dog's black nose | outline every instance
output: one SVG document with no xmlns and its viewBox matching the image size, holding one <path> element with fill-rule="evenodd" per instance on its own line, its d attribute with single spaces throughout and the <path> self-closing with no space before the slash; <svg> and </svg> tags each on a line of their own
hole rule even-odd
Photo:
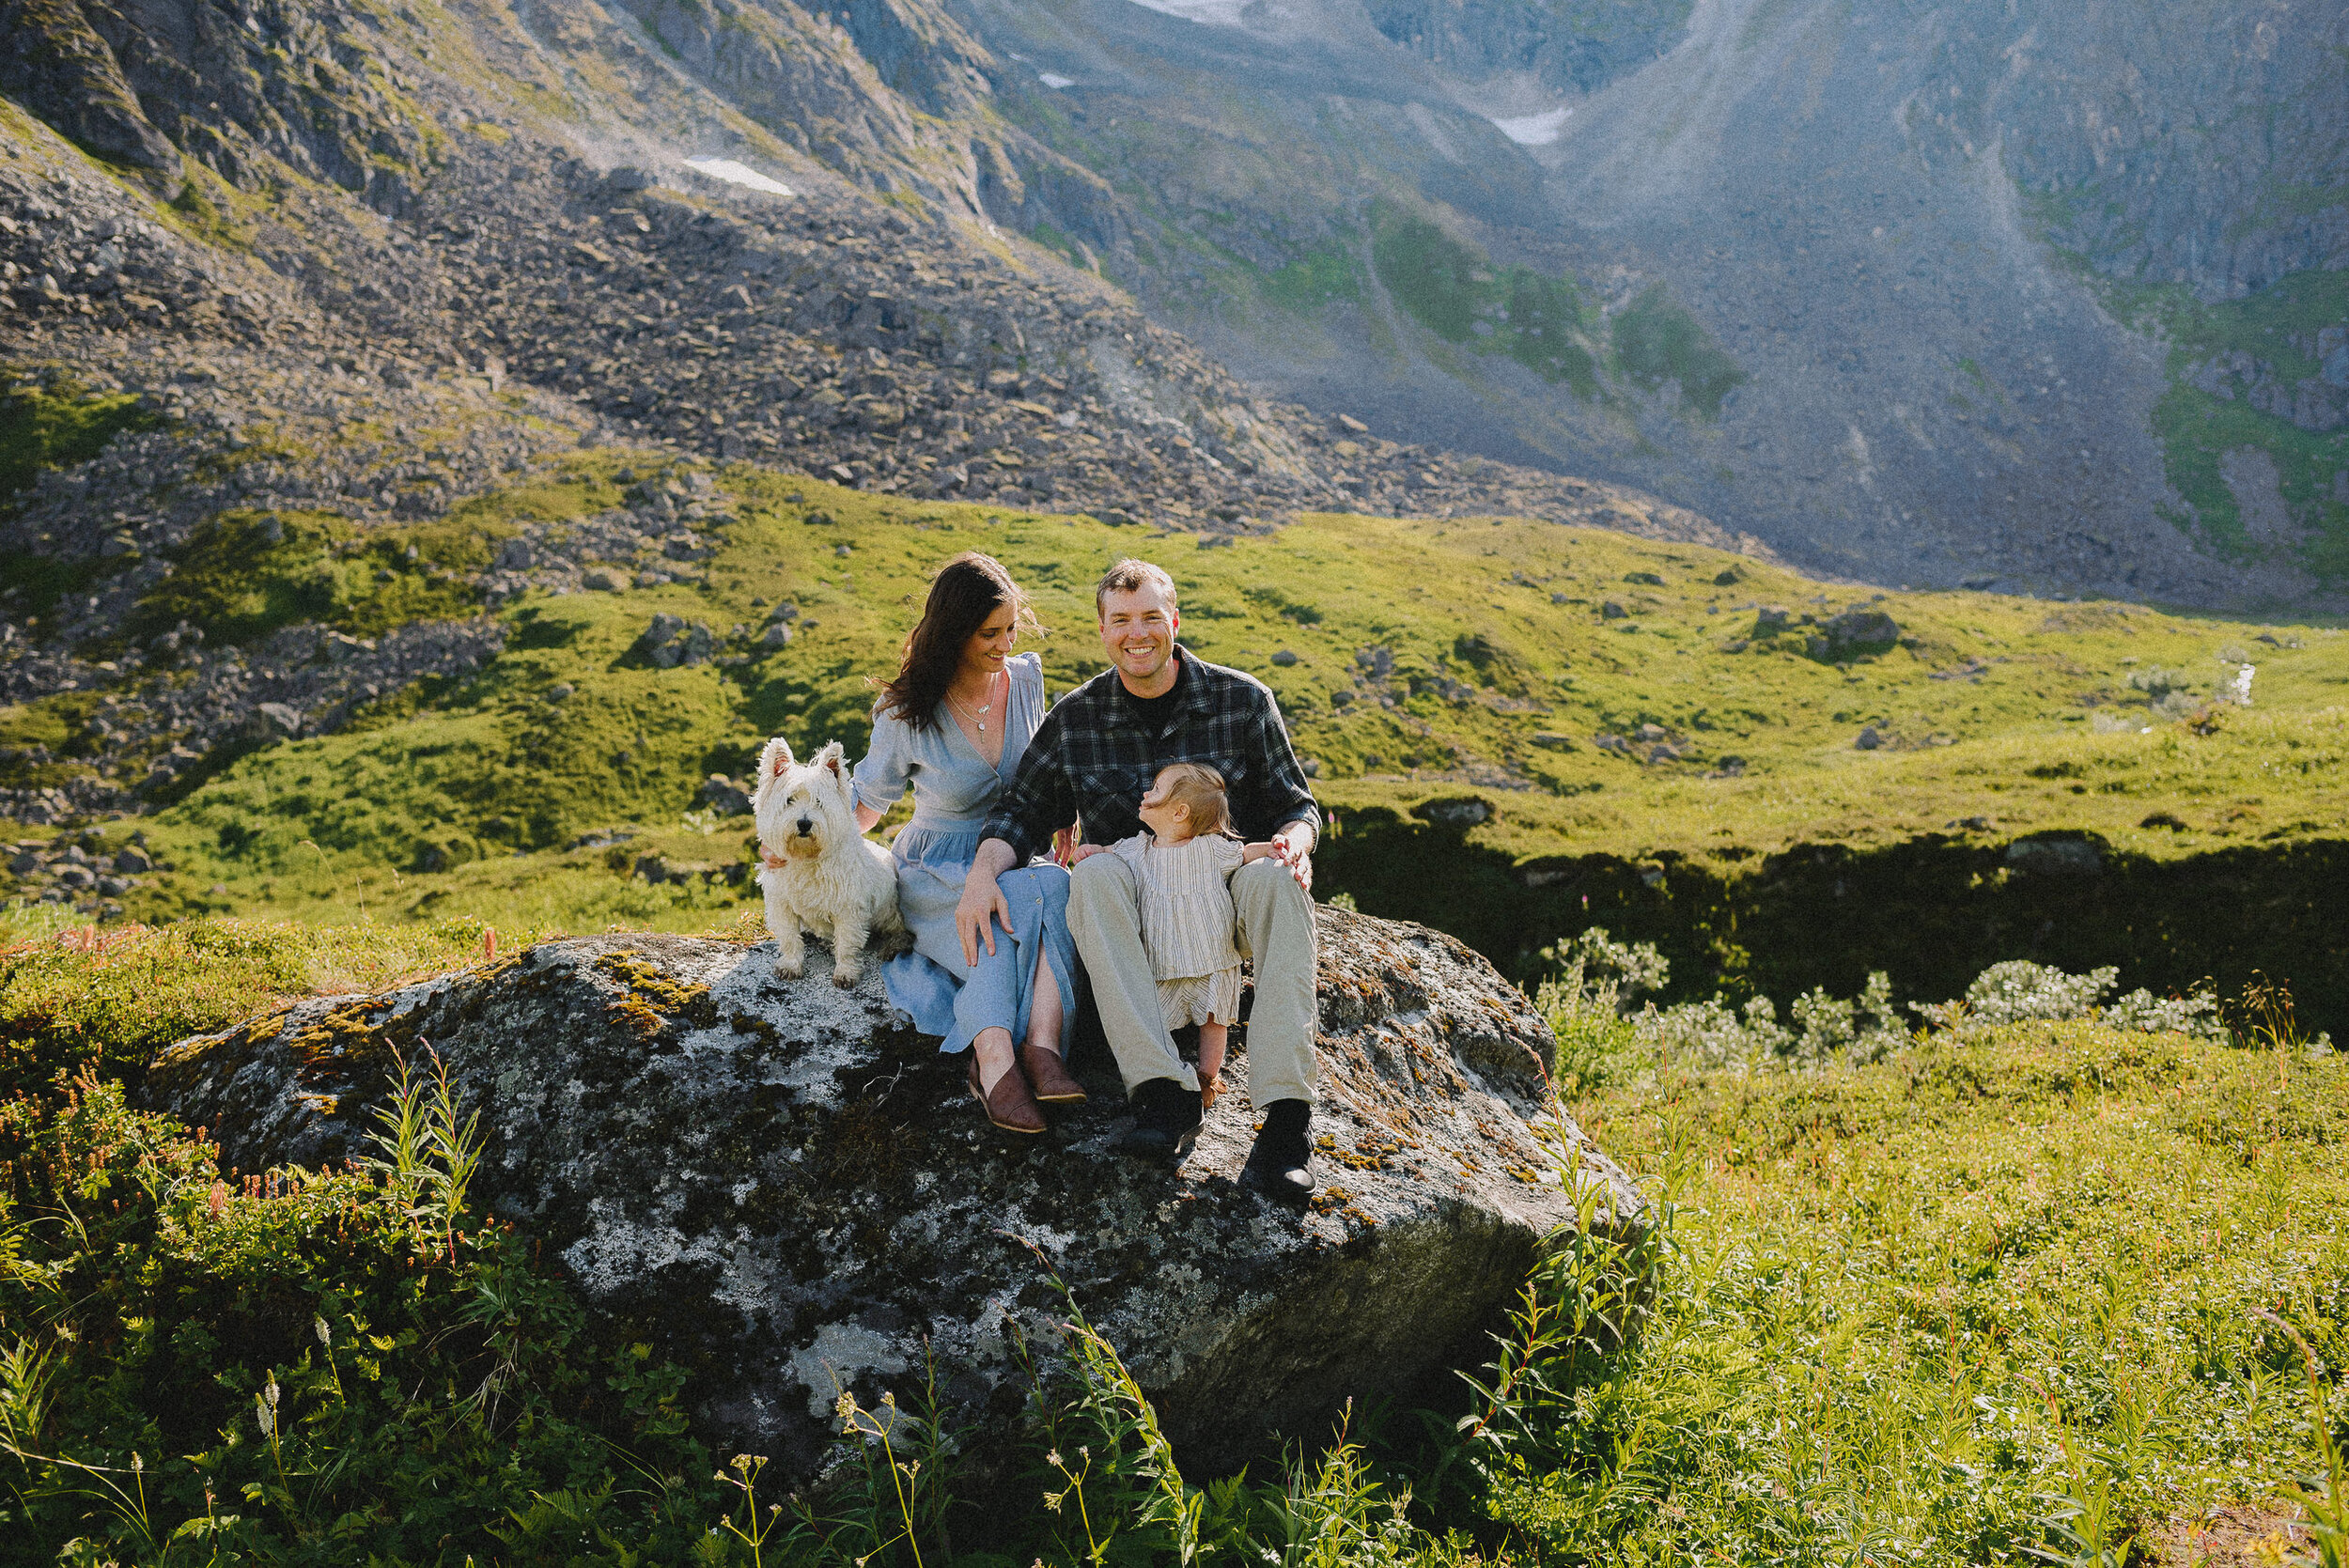
<svg viewBox="0 0 2349 1568">
<path fill-rule="evenodd" d="M 811 833 L 813 825 L 812 819 L 805 817 L 798 818 L 796 825 L 797 831 L 803 835 Z"/>
</svg>

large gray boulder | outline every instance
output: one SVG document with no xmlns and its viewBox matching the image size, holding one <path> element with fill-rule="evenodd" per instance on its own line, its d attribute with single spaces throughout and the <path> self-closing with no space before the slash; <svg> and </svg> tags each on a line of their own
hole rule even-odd
<svg viewBox="0 0 2349 1568">
<path fill-rule="evenodd" d="M 1415 925 L 1322 911 L 1320 1193 L 1308 1214 L 1285 1212 L 1235 1183 L 1252 1135 L 1243 1035 L 1197 1150 L 1179 1174 L 1112 1153 L 1126 1110 L 1106 1059 L 1075 1063 L 1094 1096 L 1040 1138 L 1013 1140 L 987 1126 L 951 1062 L 888 1004 L 875 965 L 854 990 L 774 976 L 771 946 L 644 934 L 571 939 L 381 995 L 325 998 L 171 1048 L 150 1069 L 146 1100 L 211 1130 L 237 1169 L 331 1161 L 362 1152 L 395 1053 L 439 1052 L 481 1118 L 488 1149 L 475 1189 L 501 1213 L 541 1234 L 611 1332 L 648 1341 L 693 1369 L 696 1413 L 722 1436 L 771 1455 L 796 1478 L 813 1473 L 831 1436 L 836 1393 L 910 1386 L 932 1356 L 950 1419 L 998 1434 L 1018 1421 L 1025 1386 L 1012 1340 L 1046 1327 L 1061 1310 L 1031 1246 L 1066 1280 L 1095 1324 L 1121 1349 L 1175 1441 L 1233 1459 L 1262 1449 L 1272 1433 L 1317 1436 L 1344 1399 L 1418 1394 L 1475 1358 L 1548 1234 L 1576 1218 L 1575 1188 L 1595 1195 L 1595 1224 L 1629 1231 L 1648 1218 L 1631 1184 L 1563 1117 L 1545 1128 L 1549 1033 L 1524 997 L 1458 941 Z"/>
</svg>

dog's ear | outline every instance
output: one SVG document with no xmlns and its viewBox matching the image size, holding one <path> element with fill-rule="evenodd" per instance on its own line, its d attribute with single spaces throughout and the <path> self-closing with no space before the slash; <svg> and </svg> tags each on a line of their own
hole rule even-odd
<svg viewBox="0 0 2349 1568">
<path fill-rule="evenodd" d="M 813 766 L 829 771 L 838 780 L 845 784 L 849 770 L 845 759 L 845 753 L 841 743 L 835 740 L 823 748 L 813 760 Z"/>
<path fill-rule="evenodd" d="M 770 739 L 763 750 L 758 766 L 757 780 L 754 792 L 754 797 L 763 797 L 773 782 L 794 767 L 793 755 L 786 740 L 778 737 Z"/>
</svg>

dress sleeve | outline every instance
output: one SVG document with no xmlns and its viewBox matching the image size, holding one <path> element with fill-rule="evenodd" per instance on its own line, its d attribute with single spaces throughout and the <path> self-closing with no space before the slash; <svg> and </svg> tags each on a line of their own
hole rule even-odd
<svg viewBox="0 0 2349 1568">
<path fill-rule="evenodd" d="M 1149 843 L 1148 835 L 1137 833 L 1109 846 L 1110 852 L 1117 855 L 1133 866 L 1137 873 L 1141 871 Z"/>
<path fill-rule="evenodd" d="M 904 721 L 876 707 L 868 753 L 853 770 L 853 792 L 857 804 L 884 813 L 894 807 L 902 798 L 915 766 L 911 753 L 911 732 Z"/>
<path fill-rule="evenodd" d="M 1237 840 L 1219 834 L 1211 840 L 1211 859 L 1220 877 L 1228 879 L 1244 862 L 1244 846 Z"/>
</svg>

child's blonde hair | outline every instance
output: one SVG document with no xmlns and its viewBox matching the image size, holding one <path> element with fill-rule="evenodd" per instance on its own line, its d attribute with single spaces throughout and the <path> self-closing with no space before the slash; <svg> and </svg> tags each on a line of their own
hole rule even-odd
<svg viewBox="0 0 2349 1568">
<path fill-rule="evenodd" d="M 1232 833 L 1225 781 L 1217 769 L 1198 763 L 1179 762 L 1161 768 L 1155 781 L 1164 785 L 1168 801 L 1184 807 L 1190 829 L 1194 836 Z"/>
</svg>

